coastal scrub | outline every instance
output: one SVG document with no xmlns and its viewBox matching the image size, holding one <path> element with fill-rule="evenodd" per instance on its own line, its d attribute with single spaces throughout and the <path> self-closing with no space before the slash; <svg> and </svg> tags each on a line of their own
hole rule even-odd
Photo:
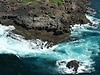
<svg viewBox="0 0 100 75">
<path fill-rule="evenodd" d="M 37 0 L 22 0 L 23 4 L 24 3 L 32 2 L 33 6 L 35 4 L 37 4 Z M 56 3 L 61 3 L 63 1 L 61 0 L 50 0 L 51 2 Z"/>
<path fill-rule="evenodd" d="M 49 0 L 52 2 L 57 3 L 61 3 L 63 1 L 61 0 Z"/>
<path fill-rule="evenodd" d="M 22 0 L 23 3 L 28 4 L 26 3 L 31 2 L 33 5 L 38 3 L 37 2 L 36 0 Z"/>
</svg>

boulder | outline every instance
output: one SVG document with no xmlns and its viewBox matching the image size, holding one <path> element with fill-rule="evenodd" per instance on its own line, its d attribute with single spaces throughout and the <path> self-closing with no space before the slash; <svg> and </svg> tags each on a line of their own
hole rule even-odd
<svg viewBox="0 0 100 75">
<path fill-rule="evenodd" d="M 79 66 L 79 62 L 76 60 L 72 60 L 68 62 L 66 66 L 66 67 L 70 68 L 68 69 L 74 68 L 74 70 L 76 73 Z"/>
</svg>

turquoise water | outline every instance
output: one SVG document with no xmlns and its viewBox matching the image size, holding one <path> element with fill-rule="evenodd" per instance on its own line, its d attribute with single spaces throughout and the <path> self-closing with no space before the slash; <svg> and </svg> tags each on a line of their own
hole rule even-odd
<svg viewBox="0 0 100 75">
<path fill-rule="evenodd" d="M 66 66 L 66 63 L 71 60 L 76 60 L 80 62 L 80 65 L 78 69 L 77 74 L 82 75 L 98 75 L 100 74 L 99 70 L 100 70 L 100 49 L 100 20 L 99 13 L 98 11 L 100 10 L 98 6 L 100 2 L 99 0 L 92 0 L 92 2 L 91 7 L 95 7 L 94 8 L 97 13 L 93 16 L 87 15 L 86 16 L 93 24 L 93 26 L 89 26 L 89 24 L 85 24 L 81 25 L 81 26 L 77 24 L 72 27 L 71 32 L 71 37 L 77 38 L 79 39 L 75 41 L 65 42 L 52 47 L 53 48 L 47 48 L 47 42 L 43 42 L 40 40 L 39 39 L 35 40 L 25 40 L 22 36 L 12 33 L 12 30 L 15 28 L 12 26 L 6 26 L 0 25 L 0 75 L 55 75 L 70 74 L 74 74 L 74 72 L 72 69 L 68 69 Z M 43 47 L 43 49 L 40 48 Z M 12 54 L 14 55 L 9 55 Z"/>
</svg>

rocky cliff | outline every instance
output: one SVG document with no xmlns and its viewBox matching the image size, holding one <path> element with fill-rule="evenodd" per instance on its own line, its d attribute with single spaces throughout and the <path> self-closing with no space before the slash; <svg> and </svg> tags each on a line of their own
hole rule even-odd
<svg viewBox="0 0 100 75">
<path fill-rule="evenodd" d="M 89 0 L 62 0 L 62 2 L 58 3 L 53 3 L 52 1 L 46 0 L 36 0 L 36 4 L 33 5 L 32 2 L 27 2 L 29 3 L 25 4 L 20 0 L 0 0 L 0 23 L 6 25 L 13 25 L 17 28 L 12 32 L 25 36 L 26 39 L 40 39 L 44 41 L 52 42 L 52 43 L 56 44 L 60 42 L 67 41 L 71 38 L 69 38 L 70 32 L 70 25 L 79 24 L 89 23 L 89 21 L 85 16 L 86 11 L 87 13 L 87 9 L 85 5 Z"/>
</svg>

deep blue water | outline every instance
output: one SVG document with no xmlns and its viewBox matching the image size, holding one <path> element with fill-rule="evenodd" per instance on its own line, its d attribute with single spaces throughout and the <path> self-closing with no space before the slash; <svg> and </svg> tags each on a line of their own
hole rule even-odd
<svg viewBox="0 0 100 75">
<path fill-rule="evenodd" d="M 51 49 L 46 49 L 45 46 L 43 50 L 40 49 L 40 47 L 42 46 L 38 47 L 33 43 L 34 44 L 30 44 L 30 41 L 20 40 L 18 37 L 17 40 L 6 36 L 10 30 L 8 29 L 10 28 L 2 27 L 4 26 L 0 25 L 1 30 L 0 28 L 0 75 L 60 75 L 64 74 L 66 75 L 69 73 L 64 70 L 65 69 L 67 69 L 63 66 L 61 66 L 65 63 L 63 63 L 60 65 L 58 64 L 62 61 L 68 62 L 70 60 L 77 60 L 81 62 L 82 66 L 80 69 L 81 71 L 81 68 L 85 71 L 82 73 L 81 74 L 79 70 L 78 73 L 79 71 L 78 75 L 100 75 L 100 19 L 100 9 L 99 4 L 100 6 L 100 0 L 92 0 L 91 3 L 91 7 L 94 8 L 97 13 L 93 16 L 95 17 L 88 16 L 94 23 L 95 26 L 93 27 L 91 27 L 87 24 L 83 26 L 77 26 L 72 32 L 71 38 L 72 37 L 76 37 L 80 39 L 78 40 L 69 42 L 60 44 L 55 48 Z M 39 45 L 41 45 L 41 41 L 40 43 L 39 41 Z M 30 46 L 31 45 L 33 46 Z"/>
<path fill-rule="evenodd" d="M 95 14 L 95 18 L 96 17 L 100 18 L 100 0 L 91 0 L 91 6 L 94 10 L 95 8 L 95 10 L 97 14 Z"/>
<path fill-rule="evenodd" d="M 100 0 L 91 0 L 91 6 L 89 7 L 92 7 L 96 12 L 97 13 L 93 16 L 100 19 Z M 91 75 L 100 75 L 100 52 L 99 55 L 93 58 L 94 62 L 95 60 L 95 66 L 94 64 L 96 71 L 90 74 Z M 99 46 L 100 46 L 100 45 L 99 44 Z"/>
</svg>

